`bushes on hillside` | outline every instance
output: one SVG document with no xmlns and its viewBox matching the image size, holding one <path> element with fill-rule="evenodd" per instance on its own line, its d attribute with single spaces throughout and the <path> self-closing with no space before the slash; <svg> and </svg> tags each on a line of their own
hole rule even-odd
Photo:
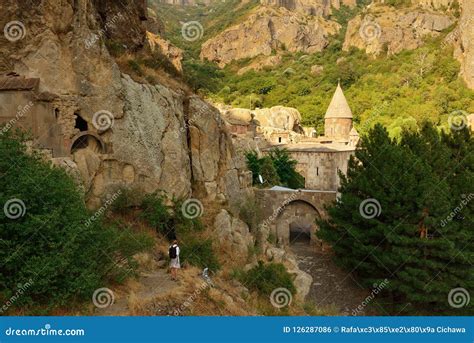
<svg viewBox="0 0 474 343">
<path fill-rule="evenodd" d="M 83 199 L 72 179 L 63 169 L 53 167 L 35 154 L 27 154 L 23 135 L 8 132 L 0 136 L 0 204 L 4 209 L 0 214 L 0 260 L 2 265 L 0 276 L 0 302 L 4 303 L 17 292 L 17 287 L 31 279 L 31 284 L 25 293 L 14 302 L 13 306 L 36 305 L 46 305 L 50 308 L 67 304 L 72 300 L 90 299 L 94 291 L 117 277 L 121 279 L 133 269 L 131 256 L 140 251 L 150 248 L 151 241 L 145 237 L 117 227 L 102 225 L 100 220 L 86 209 Z"/>
<path fill-rule="evenodd" d="M 258 265 L 238 276 L 243 285 L 249 289 L 257 291 L 261 295 L 266 297 L 271 295 L 272 291 L 278 288 L 285 288 L 293 294 L 297 293 L 293 281 L 293 277 L 287 271 L 283 264 L 279 263 L 269 263 L 265 264 L 261 261 L 259 261 Z"/>
<path fill-rule="evenodd" d="M 188 236 L 188 237 L 180 240 L 181 254 L 180 259 L 182 263 L 188 263 L 195 266 L 202 268 L 208 268 L 212 271 L 216 271 L 221 267 L 214 252 L 212 244 L 212 240 L 208 239 L 203 240 L 198 238 L 193 238 Z"/>
</svg>

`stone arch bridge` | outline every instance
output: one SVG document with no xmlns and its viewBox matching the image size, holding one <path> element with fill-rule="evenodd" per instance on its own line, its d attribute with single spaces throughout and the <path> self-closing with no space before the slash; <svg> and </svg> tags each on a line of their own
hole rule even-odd
<svg viewBox="0 0 474 343">
<path fill-rule="evenodd" d="M 262 216 L 263 220 L 261 224 L 268 227 L 270 233 L 276 238 L 278 245 L 283 246 L 289 245 L 292 241 L 300 239 L 308 239 L 313 243 L 320 243 L 315 234 L 318 229 L 316 222 L 317 219 L 325 219 L 327 216 L 325 206 L 335 201 L 337 195 L 337 191 L 297 190 L 293 190 L 280 187 L 275 187 L 271 189 L 256 189 L 255 194 L 262 211 Z"/>
</svg>

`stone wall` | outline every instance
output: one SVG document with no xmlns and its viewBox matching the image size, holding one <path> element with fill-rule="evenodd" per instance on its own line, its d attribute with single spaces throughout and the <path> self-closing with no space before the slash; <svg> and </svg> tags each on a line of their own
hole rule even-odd
<svg viewBox="0 0 474 343">
<path fill-rule="evenodd" d="M 308 152 L 303 150 L 299 151 L 295 151 L 289 150 L 291 157 L 298 162 L 296 169 L 305 179 L 305 189 L 328 191 L 337 191 L 340 182 L 338 174 L 339 169 L 345 174 L 347 172 L 348 162 L 350 157 L 353 153 L 353 151 L 343 151 L 321 152 L 312 151 Z"/>
<path fill-rule="evenodd" d="M 278 244 L 282 246 L 288 245 L 290 233 L 290 225 L 294 225 L 301 228 L 307 228 L 311 233 L 311 238 L 313 242 L 317 242 L 315 235 L 317 228 L 315 220 L 320 218 L 323 219 L 327 218 L 325 206 L 336 201 L 336 192 L 310 191 L 282 191 L 263 189 L 258 189 L 254 191 L 257 200 L 261 207 L 262 222 L 260 226 L 264 241 L 271 233 L 276 239 Z"/>
<path fill-rule="evenodd" d="M 324 136 L 330 139 L 336 139 L 347 140 L 349 136 L 350 132 L 352 128 L 352 118 L 325 118 L 325 134 Z"/>
</svg>

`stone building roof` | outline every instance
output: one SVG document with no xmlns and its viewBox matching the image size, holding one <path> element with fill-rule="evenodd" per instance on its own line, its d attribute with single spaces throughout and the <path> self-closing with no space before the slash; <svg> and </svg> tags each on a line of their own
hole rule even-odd
<svg viewBox="0 0 474 343">
<path fill-rule="evenodd" d="M 0 91 L 13 90 L 33 90 L 37 88 L 39 84 L 40 78 L 28 78 L 22 77 L 15 73 L 11 73 L 0 77 Z"/>
<path fill-rule="evenodd" d="M 356 127 L 352 127 L 351 131 L 350 132 L 349 136 L 357 136 L 358 138 L 359 134 L 358 131 L 354 128 Z"/>
<path fill-rule="evenodd" d="M 334 118 L 353 118 L 352 112 L 350 108 L 340 85 L 339 83 L 338 85 L 325 115 L 325 119 Z"/>
</svg>

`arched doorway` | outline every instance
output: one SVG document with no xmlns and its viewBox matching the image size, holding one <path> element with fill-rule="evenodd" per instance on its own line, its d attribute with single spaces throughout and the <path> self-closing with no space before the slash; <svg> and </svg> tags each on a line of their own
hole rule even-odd
<svg viewBox="0 0 474 343">
<path fill-rule="evenodd" d="M 73 155 L 78 151 L 82 149 L 89 149 L 97 153 L 105 153 L 105 144 L 99 136 L 94 133 L 90 132 L 82 132 L 77 135 L 72 139 L 72 143 L 70 147 L 70 153 Z"/>
<path fill-rule="evenodd" d="M 281 211 L 279 216 L 276 219 L 276 233 L 278 242 L 283 245 L 291 245 L 297 243 L 299 244 L 304 243 L 308 244 L 317 242 L 316 233 L 318 229 L 316 222 L 320 217 L 318 210 L 311 204 L 302 200 L 296 200 L 291 202 Z"/>
</svg>

